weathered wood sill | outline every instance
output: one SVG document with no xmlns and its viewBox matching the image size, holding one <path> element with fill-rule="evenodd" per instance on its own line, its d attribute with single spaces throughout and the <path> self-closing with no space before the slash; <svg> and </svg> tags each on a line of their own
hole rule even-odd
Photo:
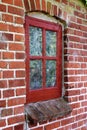
<svg viewBox="0 0 87 130">
<path fill-rule="evenodd" d="M 30 104 L 25 105 L 25 110 L 27 122 L 30 122 L 30 124 L 34 124 L 38 122 L 43 123 L 45 121 L 54 119 L 60 117 L 62 117 L 68 114 L 72 111 L 68 103 L 62 98 L 57 98 L 59 99 L 56 99 L 45 101 L 33 103 L 28 103 Z"/>
</svg>

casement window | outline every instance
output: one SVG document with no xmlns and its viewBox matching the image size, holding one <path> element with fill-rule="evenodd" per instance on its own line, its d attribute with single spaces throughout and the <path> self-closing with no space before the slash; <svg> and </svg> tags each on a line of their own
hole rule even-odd
<svg viewBox="0 0 87 130">
<path fill-rule="evenodd" d="M 25 36 L 26 54 L 26 83 L 27 101 L 26 101 L 27 103 L 32 102 L 42 101 L 52 99 L 61 97 L 62 83 L 62 26 L 59 24 L 39 19 L 26 16 L 25 23 Z"/>
</svg>

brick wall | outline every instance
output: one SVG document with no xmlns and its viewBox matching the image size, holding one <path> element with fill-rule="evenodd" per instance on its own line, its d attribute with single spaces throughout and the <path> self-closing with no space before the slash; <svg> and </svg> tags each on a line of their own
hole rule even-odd
<svg viewBox="0 0 87 130">
<path fill-rule="evenodd" d="M 24 21 L 24 10 L 22 1 L 14 0 L 1 0 L 0 3 L 0 130 L 18 130 L 18 129 L 21 125 L 21 129 L 23 127 L 22 124 L 23 124 L 25 119 L 24 116 L 24 112 L 25 94 L 25 65 L 24 61 L 25 57 L 24 36 L 24 29 L 23 25 Z"/>
<path fill-rule="evenodd" d="M 24 17 L 26 12 L 37 11 L 38 11 L 42 12 L 51 16 L 54 16 L 59 19 L 65 25 L 64 34 L 64 40 L 63 44 L 64 50 L 64 86 L 66 91 L 65 93 L 65 97 L 69 102 L 69 103 L 72 108 L 72 113 L 66 117 L 45 122 L 46 123 L 40 124 L 39 124 L 30 128 L 32 130 L 83 130 L 87 130 L 87 62 L 87 11 L 83 4 L 78 0 L 77 1 L 69 0 L 37 0 L 23 0 L 0 0 L 0 130 L 24 130 L 24 126 L 23 128 L 25 118 L 24 117 L 24 105 L 26 97 L 25 86 L 25 57 L 24 34 Z"/>
</svg>

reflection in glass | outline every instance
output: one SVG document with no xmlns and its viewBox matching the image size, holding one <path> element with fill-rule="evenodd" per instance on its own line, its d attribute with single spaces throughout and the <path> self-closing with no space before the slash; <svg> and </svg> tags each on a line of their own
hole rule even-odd
<svg viewBox="0 0 87 130">
<path fill-rule="evenodd" d="M 42 29 L 37 27 L 30 26 L 30 55 L 35 56 L 41 56 L 42 54 Z"/>
<path fill-rule="evenodd" d="M 49 56 L 56 56 L 56 32 L 50 31 L 46 31 L 46 55 Z"/>
<path fill-rule="evenodd" d="M 56 80 L 56 61 L 52 60 L 47 60 L 46 63 L 46 85 L 47 87 L 51 87 L 55 86 Z"/>
<path fill-rule="evenodd" d="M 34 89 L 38 89 L 42 87 L 42 64 L 41 60 L 31 60 L 30 63 L 30 88 L 34 90 Z"/>
</svg>

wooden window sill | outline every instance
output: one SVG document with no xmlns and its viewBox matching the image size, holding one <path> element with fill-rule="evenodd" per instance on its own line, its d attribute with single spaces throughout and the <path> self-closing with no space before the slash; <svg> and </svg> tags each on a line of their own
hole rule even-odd
<svg viewBox="0 0 87 130">
<path fill-rule="evenodd" d="M 45 122 L 43 121 L 51 120 L 57 118 L 62 117 L 68 114 L 72 111 L 70 107 L 66 101 L 61 97 L 61 98 L 51 100 L 38 102 L 34 103 L 30 103 L 25 105 L 25 110 L 27 122 L 31 123 L 29 124 L 34 124 L 38 122 L 41 123 Z"/>
</svg>

